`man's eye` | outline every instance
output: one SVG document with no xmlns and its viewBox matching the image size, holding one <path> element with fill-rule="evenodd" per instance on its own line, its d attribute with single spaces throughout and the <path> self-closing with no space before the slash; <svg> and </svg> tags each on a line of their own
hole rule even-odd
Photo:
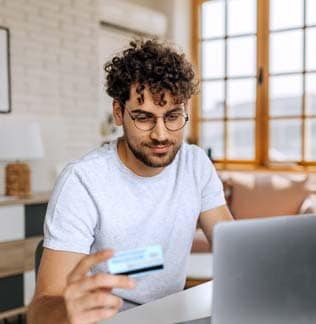
<svg viewBox="0 0 316 324">
<path fill-rule="evenodd" d="M 171 114 L 170 114 L 166 116 L 166 120 L 170 121 L 174 121 L 181 117 L 182 115 L 178 113 L 173 113 Z"/>
<path fill-rule="evenodd" d="M 135 117 L 136 121 L 144 123 L 152 121 L 153 117 L 151 117 L 144 115 L 139 115 Z"/>
</svg>

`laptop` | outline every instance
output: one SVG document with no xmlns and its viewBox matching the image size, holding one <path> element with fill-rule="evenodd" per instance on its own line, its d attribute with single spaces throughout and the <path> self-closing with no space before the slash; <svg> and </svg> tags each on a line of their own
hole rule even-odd
<svg viewBox="0 0 316 324">
<path fill-rule="evenodd" d="M 316 324 L 316 215 L 299 215 L 297 216 L 286 216 L 222 223 L 215 226 L 214 235 L 214 252 L 213 256 L 214 264 L 213 274 L 214 280 L 213 291 L 212 317 L 182 322 L 188 324 L 307 324 Z"/>
</svg>

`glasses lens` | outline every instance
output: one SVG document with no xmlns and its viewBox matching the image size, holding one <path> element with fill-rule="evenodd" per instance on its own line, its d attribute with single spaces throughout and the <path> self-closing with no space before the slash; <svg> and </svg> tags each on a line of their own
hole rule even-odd
<svg viewBox="0 0 316 324">
<path fill-rule="evenodd" d="M 146 116 L 146 117 L 139 116 L 134 119 L 135 125 L 138 129 L 146 131 L 150 130 L 154 128 L 156 123 L 155 117 L 150 117 Z"/>
<path fill-rule="evenodd" d="M 165 120 L 165 125 L 167 129 L 171 131 L 175 131 L 180 129 L 183 128 L 187 121 L 187 117 L 186 116 L 182 114 L 178 114 L 178 115 L 167 117 Z"/>
</svg>

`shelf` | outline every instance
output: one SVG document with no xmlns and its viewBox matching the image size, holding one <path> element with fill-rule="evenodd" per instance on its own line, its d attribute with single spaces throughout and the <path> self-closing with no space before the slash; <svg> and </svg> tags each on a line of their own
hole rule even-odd
<svg viewBox="0 0 316 324">
<path fill-rule="evenodd" d="M 7 206 L 20 204 L 23 205 L 27 205 L 36 204 L 47 203 L 49 199 L 51 193 L 48 191 L 46 192 L 35 193 L 31 195 L 33 196 L 27 197 L 20 197 L 4 196 L 0 196 L 0 206 Z"/>
<path fill-rule="evenodd" d="M 8 318 L 19 315 L 24 314 L 26 313 L 27 309 L 27 307 L 25 306 L 23 307 L 17 308 L 10 310 L 2 312 L 0 312 L 0 320 Z"/>
<path fill-rule="evenodd" d="M 0 253 L 1 257 L 0 262 L 0 278 L 23 273 L 23 272 L 30 271 L 34 269 L 34 254 L 39 241 L 44 237 L 40 236 L 35 236 L 25 239 L 21 240 L 9 241 L 0 243 Z"/>
</svg>

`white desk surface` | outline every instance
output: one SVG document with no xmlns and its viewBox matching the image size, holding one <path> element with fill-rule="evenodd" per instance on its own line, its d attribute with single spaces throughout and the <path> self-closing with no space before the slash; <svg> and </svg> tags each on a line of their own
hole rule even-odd
<svg viewBox="0 0 316 324">
<path fill-rule="evenodd" d="M 211 253 L 192 253 L 189 257 L 188 268 L 187 273 L 187 277 L 191 279 L 206 279 L 210 280 L 213 276 L 213 254 Z"/>
<path fill-rule="evenodd" d="M 210 316 L 211 312 L 212 294 L 212 282 L 209 282 L 154 301 L 117 314 L 112 320 L 102 321 L 98 324 L 170 324 L 178 322 L 191 320 L 204 317 Z"/>
</svg>

